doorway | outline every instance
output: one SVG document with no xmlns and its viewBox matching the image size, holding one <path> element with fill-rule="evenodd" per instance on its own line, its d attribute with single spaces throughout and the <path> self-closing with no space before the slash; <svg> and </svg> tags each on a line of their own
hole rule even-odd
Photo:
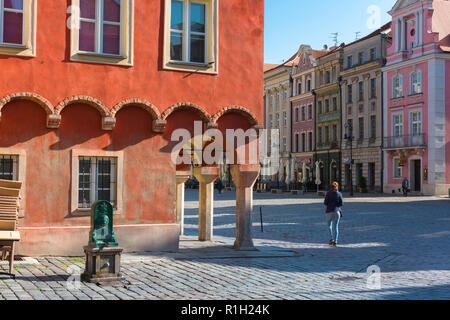
<svg viewBox="0 0 450 320">
<path fill-rule="evenodd" d="M 411 188 L 413 192 L 420 192 L 421 190 L 421 160 L 419 159 L 417 160 L 411 160 L 410 165 Z"/>
</svg>

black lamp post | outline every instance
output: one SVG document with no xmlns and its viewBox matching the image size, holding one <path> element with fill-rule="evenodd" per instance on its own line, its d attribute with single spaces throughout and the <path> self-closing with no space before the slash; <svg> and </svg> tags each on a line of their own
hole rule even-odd
<svg viewBox="0 0 450 320">
<path fill-rule="evenodd" d="M 345 127 L 348 131 L 348 134 L 345 134 L 345 139 L 350 142 L 350 188 L 351 188 L 350 192 L 350 196 L 354 196 L 353 187 L 353 172 L 352 168 L 353 164 L 353 158 L 352 149 L 354 137 L 353 136 L 353 128 L 352 124 L 350 120 L 348 120 L 347 125 L 346 123 Z"/>
</svg>

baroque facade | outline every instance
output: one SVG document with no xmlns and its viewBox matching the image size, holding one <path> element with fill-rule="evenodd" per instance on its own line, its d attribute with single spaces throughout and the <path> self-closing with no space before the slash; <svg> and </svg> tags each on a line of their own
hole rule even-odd
<svg viewBox="0 0 450 320">
<path fill-rule="evenodd" d="M 384 173 L 384 188 L 386 192 L 398 192 L 404 177 L 409 180 L 412 192 L 428 195 L 438 195 L 447 194 L 450 186 L 450 65 L 450 24 L 449 20 L 450 2 L 443 0 L 398 0 L 390 12 L 392 19 L 392 44 L 387 51 L 387 64 L 383 67 L 384 99 L 385 110 L 384 115 L 384 162 L 386 169 Z"/>
<path fill-rule="evenodd" d="M 297 53 L 298 59 L 298 63 L 293 67 L 292 72 L 293 94 L 290 100 L 292 104 L 292 153 L 295 187 L 297 190 L 301 184 L 305 188 L 313 184 L 314 157 L 315 145 L 315 98 L 313 94 L 316 87 L 316 79 L 315 68 L 317 65 L 316 59 L 325 54 L 328 50 L 313 50 L 309 45 L 302 45 Z"/>
</svg>

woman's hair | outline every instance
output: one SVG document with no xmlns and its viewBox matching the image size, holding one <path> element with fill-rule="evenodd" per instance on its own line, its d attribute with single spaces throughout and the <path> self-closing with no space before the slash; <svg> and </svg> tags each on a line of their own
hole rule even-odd
<svg viewBox="0 0 450 320">
<path fill-rule="evenodd" d="M 339 188 L 339 183 L 337 182 L 333 182 L 332 185 L 332 189 L 334 190 L 338 190 Z"/>
</svg>

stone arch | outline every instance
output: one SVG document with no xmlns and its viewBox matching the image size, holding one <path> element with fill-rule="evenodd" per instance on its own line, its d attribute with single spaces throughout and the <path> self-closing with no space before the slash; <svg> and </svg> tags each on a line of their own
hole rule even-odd
<svg viewBox="0 0 450 320">
<path fill-rule="evenodd" d="M 47 115 L 47 128 L 53 129 L 54 128 L 58 128 L 60 123 L 60 115 L 55 114 L 55 110 L 52 104 L 45 98 L 35 93 L 25 92 L 17 93 L 8 95 L 0 99 L 0 120 L 1 118 L 1 111 L 5 105 L 12 101 L 19 100 L 24 100 L 31 101 L 37 104 L 43 108 Z"/>
<path fill-rule="evenodd" d="M 119 112 L 123 107 L 134 105 L 143 109 L 149 113 L 151 113 L 150 114 L 154 120 L 156 120 L 160 119 L 161 115 L 159 111 L 156 106 L 145 100 L 137 98 L 132 98 L 134 99 L 128 99 L 121 102 L 117 104 L 112 108 L 110 112 L 112 117 L 115 117 L 118 111 Z"/>
<path fill-rule="evenodd" d="M 198 114 L 205 123 L 210 123 L 211 121 L 211 116 L 201 107 L 197 105 L 193 104 L 189 102 L 181 102 L 183 103 L 178 103 L 170 107 L 165 111 L 163 112 L 161 116 L 161 120 L 167 120 L 167 119 L 170 115 L 176 111 L 183 110 L 189 110 L 193 111 Z"/>
<path fill-rule="evenodd" d="M 0 114 L 1 116 L 1 111 L 4 106 L 10 102 L 17 100 L 26 100 L 34 102 L 38 104 L 44 109 L 48 116 L 54 113 L 54 109 L 52 105 L 48 100 L 41 96 L 37 94 L 28 92 L 23 92 L 21 93 L 16 93 L 8 95 L 0 99 Z"/>
<path fill-rule="evenodd" d="M 237 113 L 245 117 L 249 122 L 251 126 L 256 126 L 258 125 L 258 121 L 254 114 L 252 112 L 245 108 L 241 106 L 228 106 L 230 107 L 225 107 L 223 108 L 215 114 L 212 118 L 212 122 L 217 125 L 218 120 L 223 116 L 226 114 L 231 113 Z"/>
<path fill-rule="evenodd" d="M 157 107 L 145 100 L 137 98 L 131 98 L 133 99 L 128 99 L 121 102 L 115 105 L 110 111 L 111 117 L 115 119 L 117 113 L 124 107 L 133 105 L 141 108 L 146 111 L 152 116 L 153 122 L 153 131 L 161 133 L 163 132 L 166 124 L 166 120 L 161 120 L 161 114 Z"/>
<path fill-rule="evenodd" d="M 69 105 L 77 103 L 81 103 L 89 105 L 95 108 L 99 111 L 103 118 L 110 117 L 111 117 L 111 113 L 110 112 L 103 103 L 99 100 L 89 96 L 84 96 L 76 95 L 65 99 L 56 106 L 55 110 L 55 114 L 60 115 L 63 109 Z"/>
</svg>

